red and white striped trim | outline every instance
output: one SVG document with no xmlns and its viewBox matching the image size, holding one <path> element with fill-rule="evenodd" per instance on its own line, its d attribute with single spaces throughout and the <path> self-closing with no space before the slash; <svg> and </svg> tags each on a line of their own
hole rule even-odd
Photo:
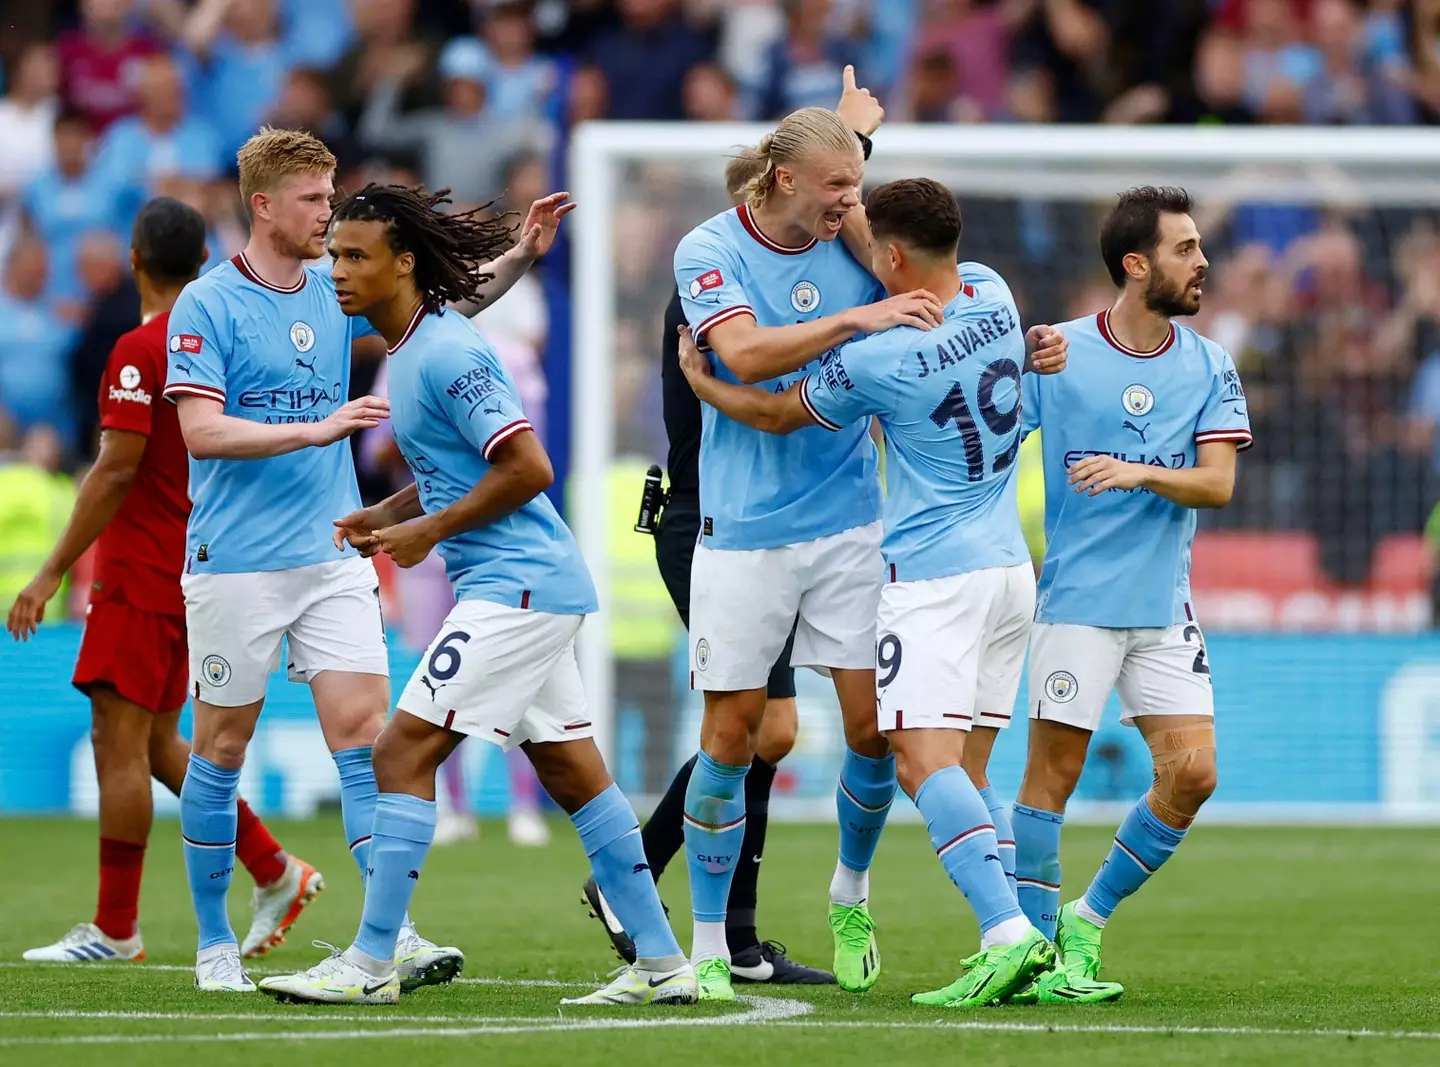
<svg viewBox="0 0 1440 1067">
<path fill-rule="evenodd" d="M 278 286 L 263 279 L 255 270 L 243 251 L 232 258 L 231 262 L 242 275 L 249 281 L 269 290 L 283 294 L 295 294 L 303 290 L 308 280 L 308 272 L 302 266 L 300 281 L 292 287 L 286 287 Z"/>
<path fill-rule="evenodd" d="M 704 320 L 692 331 L 696 342 L 697 346 L 703 346 L 705 336 L 709 330 L 723 322 L 745 315 L 755 318 L 755 313 L 749 305 L 736 305 L 715 313 Z"/>
<path fill-rule="evenodd" d="M 1118 351 L 1134 358 L 1153 358 L 1163 353 L 1173 345 L 1177 336 L 1177 331 L 1173 321 L 1169 327 L 1169 332 L 1165 340 L 1155 350 L 1143 351 L 1131 348 L 1118 341 L 1109 326 L 1110 308 L 1097 314 L 1097 325 L 1102 338 Z"/>
<path fill-rule="evenodd" d="M 683 819 L 685 823 L 707 832 L 719 833 L 728 830 L 745 823 L 747 817 L 743 814 L 737 818 L 728 822 L 716 823 L 705 823 L 695 818 L 688 813 L 683 813 Z"/>
<path fill-rule="evenodd" d="M 1018 877 L 1016 879 L 1017 886 L 1023 885 L 1029 888 L 1058 891 L 1061 888 L 1059 883 L 1049 883 L 1041 880 Z"/>
<path fill-rule="evenodd" d="M 864 811 L 872 813 L 878 813 L 888 809 L 893 801 L 888 801 L 884 804 L 879 806 L 873 806 L 862 803 L 845 784 L 843 780 L 838 783 L 840 789 L 851 802 Z"/>
<path fill-rule="evenodd" d="M 754 220 L 748 205 L 742 204 L 735 209 L 742 226 L 751 237 L 768 250 L 782 255 L 798 255 L 807 252 L 819 242 L 814 236 L 802 246 L 784 246 L 774 241 L 761 232 Z"/>
<path fill-rule="evenodd" d="M 837 432 L 845 428 L 823 416 L 814 406 L 809 395 L 811 376 L 807 376 L 801 383 L 800 390 L 800 398 L 803 405 L 814 421 L 820 426 L 833 432 Z"/>
<path fill-rule="evenodd" d="M 1253 438 L 1250 432 L 1240 429 L 1201 431 L 1196 433 L 1195 440 L 1198 444 L 1223 441 L 1232 441 L 1236 443 L 1238 451 L 1244 451 L 1253 446 Z"/>
<path fill-rule="evenodd" d="M 413 335 L 427 313 L 426 306 L 422 303 L 417 309 L 413 316 L 404 333 L 394 346 L 387 349 L 387 356 L 392 355 L 402 347 Z"/>
<path fill-rule="evenodd" d="M 981 824 L 966 831 L 956 836 L 937 849 L 937 856 L 942 857 L 951 850 L 968 840 L 976 836 L 988 832 L 994 834 L 994 828 L 992 824 Z"/>
<path fill-rule="evenodd" d="M 482 450 L 483 458 L 489 461 L 495 449 L 505 441 L 522 432 L 533 430 L 533 428 L 527 419 L 522 418 L 508 424 L 495 432 L 486 442 Z"/>
<path fill-rule="evenodd" d="M 162 397 L 173 400 L 176 395 L 191 395 L 218 401 L 223 404 L 226 400 L 226 395 L 222 390 L 196 383 L 177 382 L 166 387 L 163 392 Z"/>
</svg>

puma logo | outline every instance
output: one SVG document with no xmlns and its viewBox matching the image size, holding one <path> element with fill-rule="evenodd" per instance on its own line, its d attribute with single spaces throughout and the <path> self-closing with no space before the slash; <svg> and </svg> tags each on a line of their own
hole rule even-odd
<svg viewBox="0 0 1440 1067">
<path fill-rule="evenodd" d="M 190 373 L 193 367 L 193 363 L 184 365 L 177 363 L 172 366 L 173 368 L 182 373 L 186 374 Z"/>
<path fill-rule="evenodd" d="M 1142 443 L 1147 443 L 1146 436 L 1150 423 L 1145 424 L 1143 428 L 1126 419 L 1122 427 L 1132 430 L 1139 436 Z"/>
<path fill-rule="evenodd" d="M 419 876 L 418 870 L 411 869 L 408 873 L 407 877 L 412 880 L 418 880 Z"/>
<path fill-rule="evenodd" d="M 308 364 L 297 356 L 294 363 L 299 367 L 308 371 L 312 378 L 316 373 L 314 364 L 316 360 L 314 356 Z"/>
<path fill-rule="evenodd" d="M 432 701 L 438 700 L 438 690 L 446 687 L 447 683 L 443 683 L 437 687 L 431 681 L 428 676 L 422 675 L 421 679 L 422 683 L 430 692 Z"/>
<path fill-rule="evenodd" d="M 486 408 L 481 412 L 484 414 L 502 414 L 502 409 L 498 407 Z"/>
<path fill-rule="evenodd" d="M 645 863 L 634 864 L 632 874 L 639 874 L 645 871 L 649 871 L 651 869 L 649 865 Z"/>
</svg>

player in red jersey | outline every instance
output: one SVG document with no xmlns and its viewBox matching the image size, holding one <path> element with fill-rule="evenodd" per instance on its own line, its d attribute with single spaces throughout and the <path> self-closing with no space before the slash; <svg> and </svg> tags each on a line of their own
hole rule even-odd
<svg viewBox="0 0 1440 1067">
<path fill-rule="evenodd" d="M 81 485 L 73 513 L 49 560 L 12 605 L 6 629 L 19 641 L 33 633 L 65 575 L 93 542 L 97 545 L 94 583 L 73 684 L 91 698 L 93 747 L 100 794 L 100 887 L 95 920 L 78 924 L 57 943 L 24 952 L 25 960 L 59 962 L 141 959 L 145 953 L 136 919 L 142 867 L 153 815 L 150 777 L 179 795 L 192 749 L 177 728 L 188 685 L 188 656 L 181 578 L 189 503 L 188 457 L 174 405 L 159 403 L 166 378 L 166 330 L 170 307 L 207 258 L 204 217 L 175 199 L 159 198 L 144 206 L 133 227 L 131 261 L 141 296 L 142 325 L 121 337 L 110 356 L 99 392 L 101 443 L 98 459 Z M 235 853 L 255 879 L 254 921 L 241 949 L 246 956 L 262 955 L 275 945 L 324 884 L 319 871 L 283 851 L 257 816 L 240 800 Z"/>
</svg>

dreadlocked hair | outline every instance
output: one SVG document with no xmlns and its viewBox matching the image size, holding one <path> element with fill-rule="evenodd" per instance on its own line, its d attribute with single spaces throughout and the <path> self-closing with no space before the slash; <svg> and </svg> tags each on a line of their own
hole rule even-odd
<svg viewBox="0 0 1440 1067">
<path fill-rule="evenodd" d="M 388 245 L 396 255 L 409 251 L 415 258 L 414 279 L 427 309 L 433 311 L 451 303 L 477 300 L 480 287 L 495 275 L 476 270 L 478 266 L 501 256 L 516 243 L 511 218 L 518 214 L 512 211 L 489 217 L 482 217 L 495 201 L 467 211 L 448 214 L 439 209 L 451 203 L 449 188 L 430 193 L 424 187 L 369 184 L 356 194 L 339 197 L 333 205 L 333 221 L 376 221 L 385 223 Z"/>
</svg>

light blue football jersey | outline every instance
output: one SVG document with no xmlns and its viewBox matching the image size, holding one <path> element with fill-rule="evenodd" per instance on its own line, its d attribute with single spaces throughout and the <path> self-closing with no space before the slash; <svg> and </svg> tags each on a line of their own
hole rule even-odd
<svg viewBox="0 0 1440 1067">
<path fill-rule="evenodd" d="M 877 521 L 881 511 L 875 449 L 861 420 L 835 434 L 815 426 L 781 438 L 746 427 L 703 404 L 700 463 L 701 543 L 718 549 L 753 550 L 805 542 Z M 744 206 L 715 216 L 682 239 L 674 256 L 675 275 L 685 314 L 701 345 L 708 330 L 732 318 L 751 313 L 760 327 L 778 327 L 819 318 L 880 299 L 884 294 L 875 279 L 850 256 L 840 241 L 812 241 L 801 248 L 780 247 L 760 233 Z M 779 393 L 819 365 L 817 359 L 794 374 L 759 384 Z M 715 372 L 723 381 L 739 381 L 717 358 Z"/>
<path fill-rule="evenodd" d="M 1252 443 L 1245 396 L 1231 356 L 1220 346 L 1189 328 L 1172 323 L 1170 337 L 1155 353 L 1143 354 L 1122 347 L 1108 330 L 1108 311 L 1060 325 L 1069 342 L 1068 369 L 1054 376 L 1027 376 L 1024 386 L 1024 428 L 1041 428 L 1046 500 L 1046 552 L 1037 595 L 1037 621 L 1114 628 L 1167 627 L 1189 619 L 1191 545 L 1196 527 L 1196 513 L 1146 490 L 1109 490 L 1092 498 L 1068 486 L 1068 468 L 1085 456 L 1108 454 L 1126 461 L 1178 469 L 1195 465 L 1198 443 L 1232 440 L 1242 450 Z"/>
<path fill-rule="evenodd" d="M 421 312 L 389 357 L 388 382 L 395 439 L 418 484 L 421 505 L 428 514 L 443 509 L 468 494 L 490 468 L 489 458 L 501 443 L 531 428 L 519 403 L 517 388 L 499 356 L 470 321 L 454 311 L 428 314 Z M 553 614 L 588 614 L 597 610 L 596 593 L 587 567 L 571 532 L 546 495 L 540 494 L 517 510 L 495 522 L 446 540 L 437 546 L 458 599 L 476 599 Z"/>
<path fill-rule="evenodd" d="M 374 332 L 365 321 L 347 318 L 337 304 L 329 275 L 307 267 L 298 286 L 287 290 L 270 285 L 255 274 L 242 253 L 186 286 L 169 317 L 166 398 L 194 395 L 222 401 L 226 415 L 266 424 L 321 421 L 347 401 L 352 339 Z M 193 505 L 187 532 L 187 573 L 242 573 L 282 570 L 341 558 L 333 543 L 333 521 L 361 506 L 349 440 L 313 447 L 266 459 L 190 459 L 190 493 Z"/>
<path fill-rule="evenodd" d="M 1013 566 L 1029 560 L 1018 513 L 1015 471 L 1021 431 L 1021 375 L 1025 360 L 1024 335 L 1011 293 L 999 275 L 978 263 L 961 264 L 964 289 L 945 309 L 945 323 L 929 332 L 902 326 L 847 344 L 825 357 L 819 370 L 802 380 L 801 397 L 814 419 L 827 429 L 836 431 L 869 415 L 878 416 L 886 441 L 886 490 L 882 549 L 892 581 L 924 580 L 989 568 Z"/>
</svg>

